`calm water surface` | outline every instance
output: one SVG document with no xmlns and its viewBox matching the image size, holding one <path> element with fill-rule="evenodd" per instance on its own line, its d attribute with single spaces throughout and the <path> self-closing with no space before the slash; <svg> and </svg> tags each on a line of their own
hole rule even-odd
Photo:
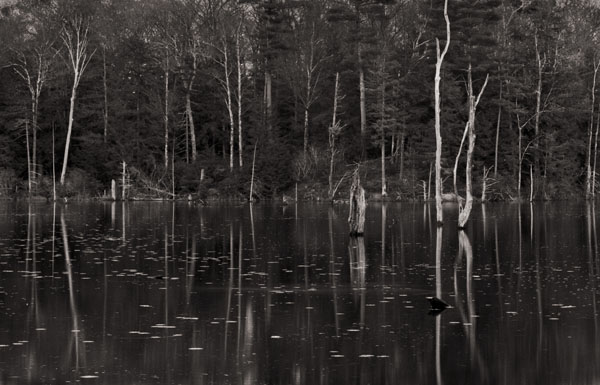
<svg viewBox="0 0 600 385">
<path fill-rule="evenodd" d="M 585 204 L 491 204 L 476 206 L 466 232 L 459 235 L 456 226 L 456 208 L 448 207 L 446 225 L 438 230 L 433 207 L 420 204 L 369 205 L 365 240 L 350 241 L 347 235 L 347 206 L 309 205 L 273 205 L 202 207 L 164 203 L 103 203 L 29 206 L 22 203 L 0 202 L 0 384 L 86 383 L 117 384 L 593 384 L 600 381 L 600 323 L 597 309 L 600 266 L 595 208 Z M 426 296 L 439 295 L 453 307 L 438 315 L 430 315 Z"/>
</svg>

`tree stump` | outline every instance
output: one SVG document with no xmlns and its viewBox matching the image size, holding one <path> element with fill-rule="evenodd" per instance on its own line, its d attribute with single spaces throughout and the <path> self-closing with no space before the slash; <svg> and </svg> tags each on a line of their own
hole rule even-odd
<svg viewBox="0 0 600 385">
<path fill-rule="evenodd" d="M 350 190 L 350 205 L 348 221 L 350 228 L 350 236 L 356 237 L 357 236 L 362 236 L 364 233 L 365 213 L 366 209 L 365 190 L 360 183 L 360 177 L 358 171 L 354 175 L 352 184 Z"/>
</svg>

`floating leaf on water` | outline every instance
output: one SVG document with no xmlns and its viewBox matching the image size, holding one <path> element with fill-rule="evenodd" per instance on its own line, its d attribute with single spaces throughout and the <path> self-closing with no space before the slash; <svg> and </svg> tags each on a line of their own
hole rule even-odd
<svg viewBox="0 0 600 385">
<path fill-rule="evenodd" d="M 284 338 L 278 335 L 273 335 L 272 334 L 271 339 L 281 339 Z"/>
<path fill-rule="evenodd" d="M 90 340 L 84 340 L 83 343 L 89 344 L 90 343 L 94 343 L 94 341 Z"/>
<path fill-rule="evenodd" d="M 194 351 L 199 351 L 204 350 L 204 348 L 198 347 L 190 347 L 189 350 Z"/>
<path fill-rule="evenodd" d="M 96 375 L 83 375 L 79 378 L 86 379 L 100 378 Z"/>
<path fill-rule="evenodd" d="M 370 354 L 362 354 L 358 357 L 361 358 L 371 358 L 375 356 L 371 354 Z"/>
<path fill-rule="evenodd" d="M 47 329 L 45 328 L 37 328 L 34 330 L 39 331 L 44 331 Z"/>
<path fill-rule="evenodd" d="M 335 354 L 330 356 L 333 358 L 342 358 L 345 356 L 342 354 Z"/>
<path fill-rule="evenodd" d="M 377 355 L 377 358 L 389 358 L 389 355 Z"/>
</svg>

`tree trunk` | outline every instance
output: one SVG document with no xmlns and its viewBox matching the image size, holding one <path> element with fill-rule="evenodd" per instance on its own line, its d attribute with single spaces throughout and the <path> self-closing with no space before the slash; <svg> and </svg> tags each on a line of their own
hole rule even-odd
<svg viewBox="0 0 600 385">
<path fill-rule="evenodd" d="M 385 102 L 386 104 L 385 94 L 386 84 L 384 72 L 385 70 L 385 55 L 382 61 L 382 70 L 381 70 L 383 78 L 381 92 L 381 100 L 380 119 L 381 141 L 381 192 L 382 198 L 387 196 L 386 180 L 385 163 L 385 127 L 384 123 L 385 117 Z"/>
<path fill-rule="evenodd" d="M 197 151 L 195 130 L 195 126 L 192 109 L 191 104 L 191 94 L 190 96 L 191 88 L 191 84 L 186 93 L 186 112 L 188 123 L 188 128 L 190 137 L 191 145 L 191 149 L 192 163 L 195 163 L 197 159 Z"/>
<path fill-rule="evenodd" d="M 257 142 L 255 142 L 255 144 L 253 154 L 252 170 L 251 175 L 251 182 L 250 189 L 249 202 L 253 202 L 254 201 L 253 194 L 254 193 L 253 188 L 254 184 L 255 164 L 256 156 Z M 296 188 L 297 190 L 297 185 Z M 296 195 L 297 197 L 297 192 Z"/>
<path fill-rule="evenodd" d="M 265 71 L 265 87 L 264 92 L 265 114 L 265 123 L 267 134 L 271 139 L 272 135 L 272 80 L 270 71 L 267 68 Z"/>
<path fill-rule="evenodd" d="M 169 113 L 168 115 L 169 107 L 169 81 L 168 62 L 167 58 L 167 68 L 164 73 L 165 78 L 164 91 L 164 114 L 163 118 L 164 122 L 164 163 L 165 171 L 168 170 L 169 160 L 169 149 L 168 145 L 169 139 Z"/>
<path fill-rule="evenodd" d="M 240 170 L 243 166 L 243 143 L 242 108 L 242 102 L 243 98 L 242 91 L 242 62 L 240 48 L 240 33 L 239 28 L 236 35 L 236 43 L 237 79 L 237 83 L 238 119 L 238 146 L 239 164 Z"/>
<path fill-rule="evenodd" d="M 523 158 L 522 151 L 522 128 L 520 124 L 518 124 L 518 161 L 519 159 L 518 166 L 518 175 L 517 196 L 519 201 L 521 200 L 521 196 L 522 174 L 522 162 Z"/>
<path fill-rule="evenodd" d="M 447 11 L 448 0 L 445 0 L 444 5 L 444 16 L 446 23 L 446 39 L 445 46 L 442 52 L 440 53 L 439 39 L 436 39 L 436 52 L 437 58 L 434 82 L 435 82 L 434 92 L 435 98 L 435 124 L 436 146 L 435 173 L 436 211 L 436 218 L 439 225 L 443 222 L 442 200 L 441 161 L 442 140 L 441 133 L 441 123 L 440 90 L 441 68 L 450 43 L 450 23 Z"/>
<path fill-rule="evenodd" d="M 303 128 L 304 126 L 303 137 L 303 157 L 306 162 L 307 157 L 308 147 L 308 131 L 309 115 L 309 111 L 307 106 L 305 106 L 304 111 L 304 123 Z"/>
<path fill-rule="evenodd" d="M 362 137 L 366 134 L 366 90 L 365 86 L 364 71 L 360 43 L 359 41 L 357 49 L 358 59 L 359 81 L 360 105 L 360 131 Z"/>
<path fill-rule="evenodd" d="M 362 236 L 364 233 L 364 229 L 366 206 L 365 191 L 360 182 L 359 170 L 357 169 L 354 174 L 352 184 L 350 190 L 350 201 L 349 216 L 348 220 L 350 228 L 350 236 Z"/>
<path fill-rule="evenodd" d="M 404 148 L 405 134 L 403 130 L 401 134 L 400 145 L 400 171 L 400 181 L 402 182 L 404 178 L 404 174 L 403 176 L 404 170 Z"/>
<path fill-rule="evenodd" d="M 598 137 L 600 129 L 600 113 L 596 120 L 596 127 L 594 143 L 594 158 L 592 174 L 592 196 L 595 196 L 595 189 L 596 171 L 597 159 Z"/>
<path fill-rule="evenodd" d="M 74 111 L 75 104 L 76 98 L 76 93 L 77 83 L 75 80 L 72 87 L 72 91 L 70 99 L 70 106 L 69 113 L 67 134 L 65 147 L 63 160 L 63 164 L 60 179 L 60 185 L 64 187 L 65 181 L 69 151 L 72 132 Z M 77 79 L 78 75 L 76 71 L 74 79 Z"/>
<path fill-rule="evenodd" d="M 456 197 L 460 196 L 459 195 L 457 187 L 457 175 L 458 165 L 462 151 L 463 146 L 467 136 L 469 132 L 469 122 L 466 123 L 463 134 L 457 155 L 456 157 L 454 166 L 453 171 L 453 186 Z"/>
<path fill-rule="evenodd" d="M 330 162 L 328 182 L 329 182 L 329 189 L 328 196 L 330 201 L 332 201 L 334 197 L 333 175 L 334 169 L 334 160 L 336 152 L 335 146 L 336 138 L 340 131 L 341 127 L 337 121 L 338 94 L 339 82 L 339 73 L 336 73 L 336 76 L 334 92 L 334 99 L 332 120 L 332 124 L 329 130 L 329 140 Z"/>
<path fill-rule="evenodd" d="M 587 173 L 586 174 L 586 196 L 588 199 L 593 196 L 592 191 L 592 168 L 591 157 L 592 149 L 593 129 L 594 119 L 595 97 L 595 90 L 597 75 L 600 64 L 600 61 L 597 66 L 594 62 L 594 73 L 593 77 L 591 95 L 590 118 L 590 124 L 588 132 L 588 144 L 586 164 Z"/>
<path fill-rule="evenodd" d="M 233 170 L 234 164 L 234 149 L 235 127 L 233 110 L 232 101 L 232 94 L 230 82 L 229 65 L 227 47 L 224 41 L 223 46 L 223 50 L 224 60 L 223 65 L 225 80 L 226 101 L 229 118 L 230 127 L 229 142 L 229 164 L 230 172 L 234 171 Z"/>
<path fill-rule="evenodd" d="M 498 163 L 499 138 L 501 119 L 502 105 L 501 107 L 502 95 L 502 81 L 500 84 L 499 100 L 497 120 L 496 129 L 495 147 L 494 168 L 494 178 L 497 179 Z"/>
<path fill-rule="evenodd" d="M 537 33 L 536 31 L 535 39 L 536 59 L 538 68 L 537 75 L 538 75 L 536 91 L 536 107 L 534 127 L 535 129 L 534 154 L 535 172 L 540 176 L 540 163 L 539 154 L 540 140 L 539 125 L 541 110 L 541 95 L 542 91 L 543 71 L 543 62 L 541 58 L 538 45 Z"/>
<path fill-rule="evenodd" d="M 471 64 L 469 64 L 468 73 L 468 89 L 469 111 L 468 127 L 469 135 L 469 144 L 467 153 L 466 174 L 466 198 L 465 205 L 463 208 L 457 193 L 457 199 L 459 202 L 459 228 L 463 228 L 468 220 L 471 212 L 473 203 L 472 186 L 472 180 L 473 156 L 476 138 L 475 129 L 476 108 L 485 89 L 488 81 L 489 75 L 487 76 L 483 85 L 477 97 L 476 98 L 473 92 Z"/>
<path fill-rule="evenodd" d="M 32 170 L 30 150 L 29 131 L 29 125 L 28 121 L 25 121 L 26 152 L 27 158 L 27 164 L 28 176 L 27 180 L 28 184 L 28 195 L 31 196 L 32 190 Z"/>
<path fill-rule="evenodd" d="M 106 56 L 106 49 L 103 45 L 102 51 L 103 57 L 103 95 L 104 99 L 103 118 L 103 142 L 105 143 L 107 142 L 108 128 L 108 106 L 107 83 L 107 79 Z"/>
<path fill-rule="evenodd" d="M 32 182 L 36 183 L 38 174 L 37 159 L 37 139 L 38 117 L 38 113 L 39 93 L 36 93 L 33 101 L 32 108 L 32 149 L 31 166 Z"/>
</svg>

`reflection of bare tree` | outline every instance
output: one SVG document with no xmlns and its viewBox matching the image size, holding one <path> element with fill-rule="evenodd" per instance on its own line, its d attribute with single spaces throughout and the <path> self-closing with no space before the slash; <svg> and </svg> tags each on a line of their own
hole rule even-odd
<svg viewBox="0 0 600 385">
<path fill-rule="evenodd" d="M 443 383 L 441 368 L 441 324 L 442 316 L 440 313 L 435 319 L 435 356 L 436 378 L 436 385 L 442 385 Z M 442 298 L 441 270 L 441 254 L 443 230 L 442 226 L 438 226 L 436 234 L 436 298 Z"/>
<path fill-rule="evenodd" d="M 333 232 L 333 222 L 334 212 L 333 207 L 330 206 L 328 210 L 328 223 L 330 250 L 330 263 L 329 274 L 333 296 L 333 305 L 336 333 L 336 337 L 339 337 L 339 315 L 337 295 L 337 279 L 336 281 L 337 271 L 335 265 L 335 252 Z"/>
<path fill-rule="evenodd" d="M 595 206 L 594 201 L 588 201 L 586 205 L 587 238 L 588 257 L 590 285 L 592 296 L 592 302 L 594 322 L 595 350 L 595 356 L 600 357 L 600 341 L 598 319 L 598 314 L 596 293 L 597 281 L 597 274 L 596 257 L 598 250 L 596 227 L 595 218 Z"/>
<path fill-rule="evenodd" d="M 455 295 L 457 307 L 461 316 L 465 333 L 468 339 L 469 353 L 472 367 L 476 364 L 480 371 L 480 376 L 483 381 L 487 376 L 487 371 L 485 367 L 483 358 L 477 344 L 477 317 L 473 289 L 473 249 L 469 238 L 465 231 L 461 230 L 459 233 L 459 250 L 455 266 L 454 275 Z M 466 270 L 465 275 L 466 307 L 466 313 L 462 304 L 462 300 L 458 286 L 457 271 L 462 263 L 463 255 L 465 260 L 465 266 Z"/>
<path fill-rule="evenodd" d="M 61 211 L 60 217 L 66 269 L 68 281 L 70 307 L 73 326 L 69 339 L 69 358 L 71 358 L 71 351 L 74 346 L 75 352 L 75 369 L 78 373 L 81 364 L 85 365 L 85 350 L 81 349 L 81 343 L 84 339 L 82 330 L 80 330 L 80 318 L 76 304 L 75 297 L 75 292 L 73 279 L 72 264 L 69 247 L 66 220 L 65 222 L 64 211 Z"/>
<path fill-rule="evenodd" d="M 30 339 L 29 334 L 32 328 L 32 323 L 36 329 L 40 327 L 40 319 L 38 297 L 37 273 L 38 275 L 36 256 L 36 215 L 32 213 L 32 205 L 30 202 L 28 209 L 28 219 L 25 264 L 25 274 L 26 280 L 30 282 L 31 288 L 28 310 L 26 319 L 25 332 L 29 341 Z M 36 350 L 30 344 L 28 347 L 28 365 L 27 369 L 29 380 L 33 378 L 34 372 L 37 366 Z M 28 266 L 31 259 L 31 267 Z"/>
</svg>

